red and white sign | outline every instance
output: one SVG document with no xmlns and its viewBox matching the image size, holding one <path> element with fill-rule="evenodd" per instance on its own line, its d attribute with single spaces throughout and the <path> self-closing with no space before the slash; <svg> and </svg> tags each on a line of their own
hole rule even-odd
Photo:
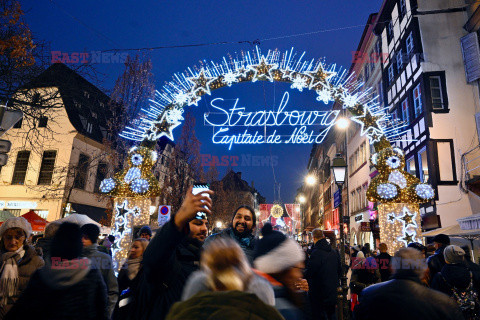
<svg viewBox="0 0 480 320">
<path fill-rule="evenodd" d="M 158 222 L 159 226 L 161 226 L 168 222 L 170 220 L 171 212 L 171 206 L 167 205 L 161 205 L 160 207 L 159 205 L 158 216 Z"/>
</svg>

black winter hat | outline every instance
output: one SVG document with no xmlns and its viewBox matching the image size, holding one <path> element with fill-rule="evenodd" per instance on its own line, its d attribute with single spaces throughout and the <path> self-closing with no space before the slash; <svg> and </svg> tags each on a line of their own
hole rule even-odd
<svg viewBox="0 0 480 320">
<path fill-rule="evenodd" d="M 286 236 L 281 231 L 275 231 L 270 223 L 266 223 L 262 229 L 263 238 L 257 241 L 254 257 L 254 268 L 262 272 L 269 274 L 273 274 L 281 272 L 290 268 L 305 260 L 305 255 L 299 244 Z"/>
<path fill-rule="evenodd" d="M 143 234 L 141 233 L 145 233 L 147 234 L 151 237 L 152 236 L 152 232 L 150 227 L 146 225 L 142 227 L 141 228 L 139 232 L 139 235 Z"/>
<path fill-rule="evenodd" d="M 63 222 L 60 226 L 58 230 L 55 234 L 52 241 L 51 248 L 51 257 L 58 258 L 70 260 L 77 258 L 81 255 L 82 251 L 82 234 L 78 225 L 73 223 L 67 222 Z"/>
<path fill-rule="evenodd" d="M 448 235 L 442 234 L 438 234 L 433 238 L 433 242 L 436 242 L 445 245 L 449 245 L 450 243 L 450 239 Z"/>
<path fill-rule="evenodd" d="M 100 229 L 97 225 L 93 224 L 84 224 L 80 229 L 82 236 L 86 236 L 92 243 L 96 244 L 100 233 Z"/>
</svg>

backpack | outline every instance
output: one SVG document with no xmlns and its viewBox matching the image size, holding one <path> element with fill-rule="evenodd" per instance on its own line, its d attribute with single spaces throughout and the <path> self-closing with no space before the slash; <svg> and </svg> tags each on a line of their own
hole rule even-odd
<svg viewBox="0 0 480 320">
<path fill-rule="evenodd" d="M 452 291 L 452 295 L 451 296 L 456 302 L 463 314 L 466 319 L 478 319 L 480 312 L 480 304 L 477 291 L 473 287 L 472 273 L 470 271 L 470 282 L 467 288 L 463 291 L 458 289 L 454 286 L 449 283 L 442 275 L 444 281 Z"/>
</svg>

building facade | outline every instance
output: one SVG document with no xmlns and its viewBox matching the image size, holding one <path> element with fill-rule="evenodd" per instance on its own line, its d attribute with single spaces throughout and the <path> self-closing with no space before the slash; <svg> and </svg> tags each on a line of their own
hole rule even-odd
<svg viewBox="0 0 480 320">
<path fill-rule="evenodd" d="M 438 0 L 434 1 L 420 0 L 385 0 L 381 7 L 375 27 L 375 33 L 381 38 L 384 99 L 385 103 L 394 117 L 404 122 L 407 132 L 395 145 L 403 149 L 406 155 L 406 170 L 417 177 L 423 182 L 430 183 L 436 190 L 435 200 L 421 206 L 422 224 L 424 230 L 455 225 L 456 219 L 471 215 L 480 210 L 478 196 L 463 188 L 463 178 L 462 157 L 467 152 L 479 144 L 474 115 L 478 112 L 479 100 L 478 82 L 467 83 L 463 61 L 461 40 L 467 33 L 463 27 L 467 20 L 465 1 Z"/>
<path fill-rule="evenodd" d="M 53 65 L 32 82 L 17 92 L 19 101 L 28 101 L 29 105 L 24 114 L 24 118 L 2 137 L 11 141 L 12 145 L 7 165 L 0 169 L 0 209 L 7 210 L 18 216 L 32 210 L 49 221 L 57 220 L 67 214 L 75 212 L 86 214 L 98 222 L 107 215 L 109 208 L 109 199 L 99 193 L 100 182 L 113 173 L 116 166 L 115 154 L 106 142 L 112 137 L 108 133 L 108 120 L 114 117 L 109 107 L 110 99 L 103 92 L 72 70 L 63 64 L 58 63 Z"/>
</svg>

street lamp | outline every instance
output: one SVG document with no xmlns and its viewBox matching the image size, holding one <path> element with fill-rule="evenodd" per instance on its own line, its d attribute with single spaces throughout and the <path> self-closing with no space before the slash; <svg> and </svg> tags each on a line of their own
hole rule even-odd
<svg viewBox="0 0 480 320">
<path fill-rule="evenodd" d="M 348 128 L 349 124 L 349 120 L 347 118 L 343 117 L 339 118 L 336 122 L 336 125 L 338 128 L 343 130 L 344 129 Z"/>
<path fill-rule="evenodd" d="M 216 227 L 220 229 L 221 227 L 222 229 L 223 223 L 221 221 L 217 221 L 216 223 Z"/>
<path fill-rule="evenodd" d="M 310 174 L 306 176 L 305 181 L 307 185 L 312 186 L 316 183 L 316 179 L 314 175 Z"/>
<path fill-rule="evenodd" d="M 332 161 L 331 168 L 333 172 L 334 179 L 340 194 L 340 199 L 338 209 L 339 214 L 340 250 L 342 270 L 341 284 L 342 294 L 342 311 L 343 315 L 342 319 L 349 319 L 349 306 L 347 298 L 348 292 L 347 280 L 346 271 L 347 271 L 345 257 L 345 235 L 343 226 L 344 222 L 343 205 L 341 197 L 342 193 L 343 185 L 345 182 L 347 166 L 345 159 L 338 153 Z"/>
<path fill-rule="evenodd" d="M 298 197 L 298 202 L 302 204 L 306 202 L 306 200 L 305 196 L 301 195 Z"/>
</svg>

